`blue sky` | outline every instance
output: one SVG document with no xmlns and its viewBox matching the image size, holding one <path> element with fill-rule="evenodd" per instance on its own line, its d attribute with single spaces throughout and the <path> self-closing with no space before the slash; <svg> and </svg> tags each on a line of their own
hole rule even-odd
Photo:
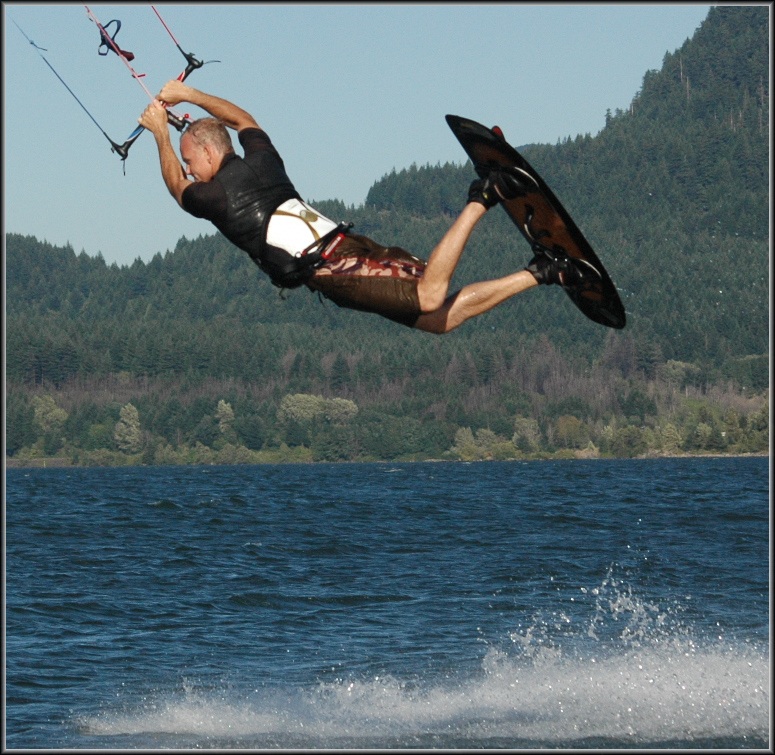
<svg viewBox="0 0 775 755">
<path fill-rule="evenodd" d="M 465 155 L 443 121 L 448 112 L 502 127 L 512 144 L 545 143 L 602 130 L 606 110 L 627 109 L 647 70 L 660 68 L 665 54 L 680 47 L 706 18 L 709 4 L 532 5 L 516 4 L 158 4 L 156 5 L 183 48 L 206 60 L 221 60 L 192 73 L 190 85 L 232 100 L 251 112 L 272 137 L 299 192 L 306 200 L 341 199 L 348 205 L 361 206 L 371 185 L 385 174 L 417 164 L 465 163 Z M 179 238 L 213 234 L 214 226 L 179 210 L 161 182 L 155 145 L 149 134 L 142 134 L 130 152 L 125 176 L 107 141 L 12 23 L 16 22 L 35 43 L 108 134 L 120 144 L 133 129 L 149 98 L 115 55 L 98 56 L 99 36 L 81 4 L 4 3 L 4 231 L 31 235 L 124 265 L 173 249 Z M 95 4 L 89 6 L 103 24 L 117 17 L 123 24 L 116 41 L 136 55 L 133 65 L 153 94 L 186 65 L 149 5 Z M 199 117 L 202 111 L 182 105 L 175 109 Z"/>
</svg>

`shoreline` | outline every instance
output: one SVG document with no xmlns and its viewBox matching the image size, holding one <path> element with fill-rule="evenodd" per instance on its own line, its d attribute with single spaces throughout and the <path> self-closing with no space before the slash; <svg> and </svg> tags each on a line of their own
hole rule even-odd
<svg viewBox="0 0 775 755">
<path fill-rule="evenodd" d="M 5 458 L 5 469 L 21 469 L 74 468 L 78 469 L 101 468 L 139 468 L 151 466 L 185 467 L 204 466 L 253 466 L 287 464 L 321 464 L 340 463 L 344 464 L 431 463 L 475 463 L 458 459 L 390 460 L 351 461 L 337 462 L 295 461 L 291 460 L 225 464 L 200 463 L 151 465 L 135 464 L 108 464 L 102 465 L 73 463 L 71 459 L 58 457 L 43 457 L 35 459 L 21 459 Z M 719 453 L 697 454 L 686 453 L 681 454 L 648 455 L 632 457 L 613 457 L 593 456 L 564 457 L 548 456 L 537 458 L 486 460 L 476 460 L 476 463 L 501 462 L 556 461 L 595 460 L 599 461 L 628 460 L 633 461 L 654 459 L 753 458 L 769 458 L 770 452 L 764 452 L 723 454 Z"/>
</svg>

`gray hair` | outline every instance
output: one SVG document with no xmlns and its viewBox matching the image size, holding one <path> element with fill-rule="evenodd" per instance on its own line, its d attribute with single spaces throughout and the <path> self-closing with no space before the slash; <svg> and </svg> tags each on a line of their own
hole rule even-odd
<svg viewBox="0 0 775 755">
<path fill-rule="evenodd" d="M 197 120 L 190 124 L 183 133 L 190 134 L 197 143 L 203 146 L 208 144 L 213 146 L 221 152 L 226 153 L 233 152 L 234 150 L 230 136 L 223 122 L 215 118 L 210 117 L 206 117 Z"/>
</svg>

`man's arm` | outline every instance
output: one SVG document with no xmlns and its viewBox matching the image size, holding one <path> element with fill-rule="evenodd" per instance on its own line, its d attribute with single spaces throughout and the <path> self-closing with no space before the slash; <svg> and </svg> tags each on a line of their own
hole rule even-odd
<svg viewBox="0 0 775 755">
<path fill-rule="evenodd" d="M 202 108 L 212 116 L 218 119 L 227 126 L 237 131 L 247 128 L 255 128 L 259 127 L 253 116 L 229 101 L 197 90 L 177 80 L 173 80 L 164 85 L 158 96 L 160 100 L 170 105 L 175 105 L 181 102 L 187 102 Z"/>
<path fill-rule="evenodd" d="M 182 193 L 191 183 L 187 178 L 184 168 L 178 159 L 170 140 L 166 109 L 159 100 L 155 100 L 145 109 L 138 122 L 154 135 L 159 153 L 162 177 L 169 191 L 182 208 Z"/>
</svg>

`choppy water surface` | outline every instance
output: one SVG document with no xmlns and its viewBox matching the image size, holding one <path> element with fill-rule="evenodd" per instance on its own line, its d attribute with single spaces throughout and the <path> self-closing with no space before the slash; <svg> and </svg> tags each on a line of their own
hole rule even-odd
<svg viewBox="0 0 775 755">
<path fill-rule="evenodd" d="M 6 744 L 9 748 L 655 748 L 764 748 L 769 746 L 769 459 L 686 459 L 678 460 L 386 465 L 328 465 L 122 469 L 8 470 L 6 514 L 7 663 Z"/>
</svg>

